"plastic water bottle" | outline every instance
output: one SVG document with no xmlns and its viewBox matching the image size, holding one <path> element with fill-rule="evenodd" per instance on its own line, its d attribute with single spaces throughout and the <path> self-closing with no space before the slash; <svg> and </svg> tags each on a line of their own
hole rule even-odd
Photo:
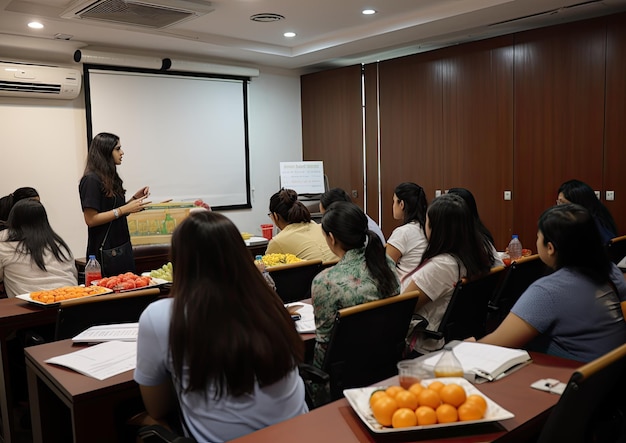
<svg viewBox="0 0 626 443">
<path fill-rule="evenodd" d="M 85 286 L 88 287 L 90 286 L 92 281 L 99 280 L 102 278 L 101 271 L 101 267 L 98 261 L 96 260 L 95 255 L 90 255 L 87 263 L 85 267 Z"/>
<path fill-rule="evenodd" d="M 514 234 L 508 246 L 508 251 L 511 261 L 513 261 L 518 259 L 522 257 L 522 245 L 518 237 L 518 235 Z"/>
</svg>

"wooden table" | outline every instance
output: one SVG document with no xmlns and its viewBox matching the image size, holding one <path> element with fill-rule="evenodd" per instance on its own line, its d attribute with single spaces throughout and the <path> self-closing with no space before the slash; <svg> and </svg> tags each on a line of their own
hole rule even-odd
<svg viewBox="0 0 626 443">
<path fill-rule="evenodd" d="M 515 414 L 514 418 L 491 424 L 470 425 L 444 429 L 416 431 L 393 434 L 374 434 L 364 425 L 345 399 L 339 400 L 303 415 L 266 428 L 232 441 L 238 443 L 291 443 L 295 441 L 303 443 L 335 442 L 348 443 L 427 442 L 466 443 L 477 442 L 517 442 L 526 441 L 538 432 L 559 396 L 530 388 L 530 384 L 542 378 L 553 378 L 566 382 L 575 368 L 579 367 L 581 363 L 541 354 L 531 353 L 533 359 L 532 363 L 498 381 L 477 385 L 479 390 L 504 408 Z M 381 385 L 397 384 L 397 376 L 381 383 Z"/>
<path fill-rule="evenodd" d="M 54 307 L 45 307 L 37 306 L 16 298 L 9 298 L 0 300 L 0 405 L 0 411 L 2 415 L 2 440 L 6 443 L 13 442 L 16 428 L 13 405 L 14 401 L 12 387 L 12 378 L 9 363 L 7 341 L 14 336 L 16 331 L 47 325 L 55 325 L 58 310 Z M 83 299 L 72 300 L 64 302 L 65 306 L 75 304 L 96 302 L 106 298 L 120 298 L 158 292 L 163 294 L 167 291 L 159 288 L 148 288 L 144 290 L 119 294 L 115 293 Z"/>
<path fill-rule="evenodd" d="M 57 309 L 44 309 L 29 304 L 22 300 L 14 298 L 8 298 L 0 300 L 0 410 L 2 417 L 2 438 L 5 443 L 15 441 L 14 437 L 16 427 L 15 418 L 13 412 L 13 402 L 12 379 L 9 367 L 9 356 L 6 342 L 18 331 L 44 325 L 51 325 L 56 322 Z"/>
<path fill-rule="evenodd" d="M 85 346 L 75 346 L 70 339 L 31 347 L 25 349 L 33 436 L 34 442 L 96 442 L 109 443 L 123 441 L 125 420 L 141 408 L 141 400 L 139 388 L 132 378 L 133 371 L 128 371 L 102 381 L 79 374 L 69 369 L 44 363 L 46 359 L 78 350 Z"/>
<path fill-rule="evenodd" d="M 133 379 L 133 371 L 126 372 L 102 381 L 88 377 L 66 368 L 45 363 L 45 359 L 79 350 L 85 346 L 74 345 L 69 339 L 31 347 L 25 349 L 33 438 L 33 442 L 47 442 L 54 443 L 72 441 L 76 443 L 87 442 L 96 442 L 109 443 L 122 441 L 126 420 L 136 412 L 134 408 L 144 409 L 138 386 Z M 314 342 L 315 334 L 301 334 L 305 344 L 312 349 Z"/>
</svg>

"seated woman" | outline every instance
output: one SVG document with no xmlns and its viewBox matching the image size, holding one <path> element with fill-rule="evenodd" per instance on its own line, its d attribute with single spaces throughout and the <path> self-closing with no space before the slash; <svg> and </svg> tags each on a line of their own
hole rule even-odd
<svg viewBox="0 0 626 443">
<path fill-rule="evenodd" d="M 495 247 L 495 243 L 492 234 L 483 223 L 479 216 L 475 199 L 472 193 L 468 189 L 462 188 L 450 188 L 447 193 L 458 195 L 464 200 L 473 216 L 477 228 L 480 232 L 483 238 L 483 243 L 491 258 L 492 267 L 501 266 L 505 266 Z"/>
<path fill-rule="evenodd" d="M 333 202 L 340 201 L 352 202 L 352 200 L 346 191 L 340 188 L 333 188 L 323 193 L 320 197 L 319 206 L 320 213 L 325 213 L 327 207 L 329 207 Z M 369 215 L 365 214 L 368 221 L 368 228 L 378 235 L 383 245 L 387 244 L 383 233 L 380 227 Z"/>
<path fill-rule="evenodd" d="M 608 258 L 600 240 L 600 235 L 589 212 L 579 205 L 567 204 L 550 208 L 541 215 L 538 222 L 537 247 L 540 259 L 555 272 L 534 282 L 523 294 L 497 329 L 479 340 L 480 342 L 515 348 L 525 347 L 529 349 L 585 362 L 592 361 L 626 342 L 626 325 L 620 304 L 626 300 L 626 285 L 623 274 Z"/>
<path fill-rule="evenodd" d="M 587 184 L 579 180 L 570 180 L 565 182 L 559 187 L 556 201 L 557 205 L 571 203 L 577 204 L 587 209 L 593 218 L 601 237 L 601 242 L 606 245 L 610 240 L 618 235 L 617 226 L 610 212 L 606 207 L 599 199 L 591 187 Z"/>
<path fill-rule="evenodd" d="M 54 232 L 49 223 L 46 211 L 41 202 L 31 199 L 22 199 L 14 205 L 8 217 L 8 228 L 0 233 L 0 280 L 4 279 L 7 296 L 11 297 L 40 290 L 46 290 L 60 287 L 77 285 L 77 271 L 72 253 L 61 237 Z"/>
<path fill-rule="evenodd" d="M 340 259 L 336 265 L 323 271 L 313 279 L 311 290 L 316 327 L 316 342 L 314 356 L 314 365 L 321 368 L 323 363 L 326 349 L 332 330 L 337 311 L 341 309 L 398 294 L 400 290 L 399 283 L 394 264 L 385 254 L 385 250 L 378 236 L 368 228 L 367 217 L 357 205 L 347 202 L 335 202 L 328 207 L 322 219 L 322 228 L 329 247 Z"/>
<path fill-rule="evenodd" d="M 434 200 L 428 210 L 426 218 L 426 234 L 429 244 L 416 271 L 409 276 L 409 283 L 404 292 L 419 290 L 425 295 L 418 298 L 415 313 L 428 322 L 428 329 L 434 330 L 438 328 L 449 303 L 456 283 L 462 278 L 474 278 L 488 273 L 491 267 L 491 259 L 484 247 L 482 235 L 475 226 L 474 218 L 464 200 L 456 194 L 444 194 Z M 411 351 L 421 354 L 440 349 L 444 341 L 426 338 L 416 330 L 410 332 L 407 338 Z M 411 325 L 411 329 L 417 324 L 415 320 Z"/>
<path fill-rule="evenodd" d="M 37 191 L 31 187 L 22 187 L 17 189 L 12 193 L 0 199 L 0 231 L 8 228 L 8 216 L 13 206 L 19 201 L 25 199 L 32 199 L 40 202 L 40 197 Z"/>
<path fill-rule="evenodd" d="M 419 264 L 428 244 L 424 228 L 428 203 L 423 188 L 415 183 L 405 182 L 395 187 L 393 198 L 393 219 L 402 220 L 402 225 L 394 229 L 387 242 L 386 253 L 396 264 L 396 269 L 400 278 L 403 291 L 408 283 L 407 277 Z"/>
<path fill-rule="evenodd" d="M 297 365 L 303 360 L 304 344 L 280 298 L 269 287 L 255 266 L 236 226 L 227 217 L 215 212 L 203 211 L 190 214 L 176 229 L 172 236 L 173 283 L 171 297 L 157 301 L 148 306 L 140 318 L 137 346 L 137 363 L 134 378 L 139 385 L 146 410 L 151 418 L 162 421 L 180 406 L 185 433 L 200 442 L 221 442 L 233 439 L 308 411 L 303 382 L 299 375 Z"/>
<path fill-rule="evenodd" d="M 266 254 L 277 253 L 285 254 L 290 253 L 304 260 L 312 260 L 333 261 L 337 259 L 326 243 L 320 225 L 312 221 L 309 210 L 298 200 L 296 191 L 288 189 L 283 189 L 271 196 L 269 207 L 271 220 L 281 231 L 270 240 L 266 250 Z"/>
</svg>

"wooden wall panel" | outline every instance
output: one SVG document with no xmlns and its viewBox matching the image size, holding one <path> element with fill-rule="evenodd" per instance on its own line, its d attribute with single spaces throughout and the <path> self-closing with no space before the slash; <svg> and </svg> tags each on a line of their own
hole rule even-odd
<svg viewBox="0 0 626 443">
<path fill-rule="evenodd" d="M 434 197 L 436 189 L 440 189 L 442 181 L 442 110 L 441 106 L 442 84 L 441 61 L 434 52 L 379 63 L 380 148 L 381 152 L 382 224 L 384 233 L 388 236 L 399 223 L 392 218 L 392 204 L 393 190 L 399 183 L 407 181 L 415 182 L 425 188 L 429 203 Z"/>
<path fill-rule="evenodd" d="M 303 160 L 324 160 L 324 170 L 329 180 L 330 187 L 340 187 L 349 192 L 356 189 L 359 195 L 353 201 L 363 207 L 363 134 L 361 92 L 361 65 L 349 67 L 306 75 L 301 77 Z"/>
<path fill-rule="evenodd" d="M 513 36 L 507 36 L 441 51 L 446 60 L 443 66 L 443 141 L 444 151 L 443 186 L 446 190 L 452 187 L 465 187 L 474 194 L 482 221 L 492 232 L 497 248 L 504 250 L 510 238 L 509 230 L 513 212 L 512 201 L 503 201 L 504 191 L 513 189 Z"/>
<path fill-rule="evenodd" d="M 515 71 L 514 186 L 513 190 L 514 214 L 511 232 L 519 234 L 523 245 L 530 246 L 535 250 L 536 222 L 542 211 L 555 203 L 557 189 L 562 182 L 574 178 L 582 180 L 599 190 L 602 186 L 602 163 L 604 119 L 605 57 L 605 41 L 604 20 L 600 19 L 564 25 L 517 34 L 515 46 Z"/>
<path fill-rule="evenodd" d="M 615 191 L 615 201 L 604 201 L 611 212 L 618 226 L 619 234 L 626 234 L 626 95 L 626 13 L 609 18 L 607 32 L 607 54 L 605 142 L 604 175 L 604 191 L 609 190 Z"/>
</svg>

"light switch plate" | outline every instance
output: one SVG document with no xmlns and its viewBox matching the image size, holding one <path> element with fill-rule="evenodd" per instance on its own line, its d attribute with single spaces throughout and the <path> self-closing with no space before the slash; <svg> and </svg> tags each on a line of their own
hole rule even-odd
<svg viewBox="0 0 626 443">
<path fill-rule="evenodd" d="M 439 189 L 435 191 L 435 197 L 438 197 L 442 195 L 442 191 Z"/>
<path fill-rule="evenodd" d="M 615 195 L 614 191 L 606 191 L 606 200 L 609 201 L 614 201 L 615 197 Z"/>
<path fill-rule="evenodd" d="M 504 191 L 504 200 L 511 200 L 512 196 L 512 195 L 511 191 Z"/>
</svg>

